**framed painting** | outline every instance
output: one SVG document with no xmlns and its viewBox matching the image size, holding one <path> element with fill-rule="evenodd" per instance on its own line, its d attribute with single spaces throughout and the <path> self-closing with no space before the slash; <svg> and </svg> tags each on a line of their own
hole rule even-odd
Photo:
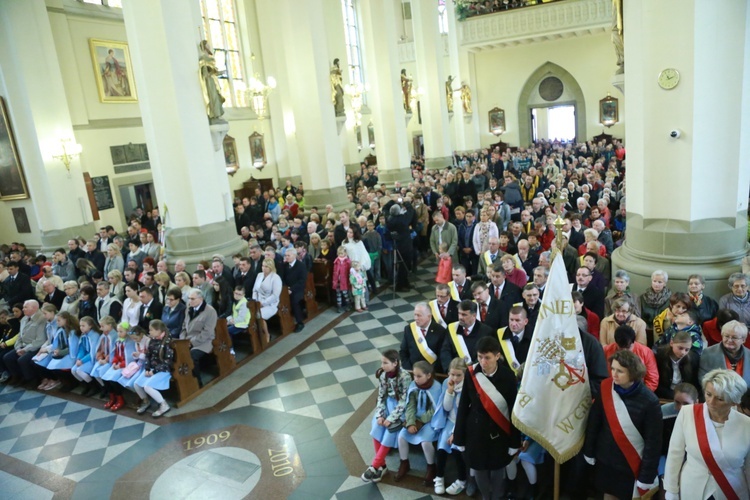
<svg viewBox="0 0 750 500">
<path fill-rule="evenodd" d="M 132 73 L 132 65 L 127 43 L 121 42 L 96 39 L 89 39 L 92 60 L 94 68 L 100 102 L 105 103 L 130 103 L 137 102 L 136 88 Z"/>
<path fill-rule="evenodd" d="M 233 175 L 239 168 L 236 144 L 236 140 L 230 135 L 226 135 L 223 141 L 223 148 L 227 173 Z"/>
<path fill-rule="evenodd" d="M 599 111 L 600 109 L 600 123 L 606 127 L 610 127 L 619 121 L 619 112 L 618 99 L 608 95 L 608 96 L 600 100 Z"/>
<path fill-rule="evenodd" d="M 249 142 L 252 162 L 252 166 L 256 168 L 262 168 L 266 165 L 267 161 L 264 144 L 264 136 L 256 131 L 249 136 Z"/>
<path fill-rule="evenodd" d="M 19 207 L 17 208 L 12 208 L 12 212 L 16 227 L 16 229 L 19 234 L 26 233 L 31 233 L 31 230 L 28 218 L 24 207 Z"/>
<path fill-rule="evenodd" d="M 498 136 L 502 134 L 506 131 L 505 114 L 504 110 L 497 107 L 491 109 L 488 114 L 489 118 L 489 130 L 493 135 Z"/>
<path fill-rule="evenodd" d="M 10 120 L 5 101 L 1 96 L 0 98 L 0 112 L 2 116 L 0 123 L 0 200 L 12 200 L 25 199 L 29 197 L 27 187 Z"/>
<path fill-rule="evenodd" d="M 372 122 L 370 122 L 367 128 L 368 136 L 369 148 L 374 150 L 375 146 L 375 133 L 374 126 Z"/>
</svg>

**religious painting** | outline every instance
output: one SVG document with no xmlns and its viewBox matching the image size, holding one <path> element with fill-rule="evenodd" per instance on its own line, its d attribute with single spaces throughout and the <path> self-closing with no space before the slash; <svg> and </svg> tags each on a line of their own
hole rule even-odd
<svg viewBox="0 0 750 500">
<path fill-rule="evenodd" d="M 375 147 L 375 136 L 374 125 L 370 122 L 367 128 L 369 145 L 370 149 L 374 149 Z"/>
<path fill-rule="evenodd" d="M 89 39 L 90 47 L 100 101 L 104 103 L 131 103 L 137 101 L 136 91 L 132 71 L 132 65 L 127 43 L 95 39 Z"/>
<path fill-rule="evenodd" d="M 606 127 L 610 127 L 619 121 L 618 110 L 618 99 L 608 95 L 608 96 L 600 100 L 599 104 L 600 116 L 600 123 Z"/>
<path fill-rule="evenodd" d="M 356 136 L 358 151 L 360 151 L 363 147 L 361 126 L 357 125 L 355 131 L 356 129 Z"/>
<path fill-rule="evenodd" d="M 12 200 L 25 199 L 29 197 L 21 162 L 17 149 L 9 116 L 4 99 L 0 96 L 0 112 L 2 115 L 2 120 L 0 120 L 0 200 Z"/>
<path fill-rule="evenodd" d="M 25 208 L 21 207 L 17 208 L 12 208 L 12 212 L 16 227 L 16 229 L 19 234 L 24 233 L 31 233 L 31 229 Z"/>
<path fill-rule="evenodd" d="M 489 111 L 489 130 L 493 135 L 498 136 L 502 134 L 506 131 L 505 116 L 504 110 L 496 107 Z"/>
<path fill-rule="evenodd" d="M 257 132 L 255 132 L 249 136 L 249 141 L 252 163 L 252 167 L 261 168 L 266 165 L 267 161 L 264 144 L 264 139 L 263 135 Z"/>
<path fill-rule="evenodd" d="M 231 135 L 226 135 L 223 141 L 223 148 L 227 173 L 231 174 L 233 175 L 239 168 L 237 150 L 236 145 L 236 141 Z"/>
</svg>

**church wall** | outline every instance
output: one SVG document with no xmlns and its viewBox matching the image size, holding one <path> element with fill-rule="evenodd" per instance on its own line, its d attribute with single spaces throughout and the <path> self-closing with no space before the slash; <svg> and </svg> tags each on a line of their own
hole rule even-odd
<svg viewBox="0 0 750 500">
<path fill-rule="evenodd" d="M 604 131 L 619 138 L 624 138 L 624 96 L 611 85 L 610 81 L 616 70 L 614 50 L 608 33 L 577 38 L 561 39 L 480 52 L 475 55 L 476 78 L 474 99 L 475 112 L 479 112 L 481 140 L 483 148 L 497 141 L 496 137 L 489 133 L 488 111 L 496 106 L 505 110 L 507 132 L 499 138 L 513 146 L 519 146 L 518 113 L 518 101 L 521 91 L 530 75 L 539 67 L 549 61 L 562 67 L 573 75 L 585 96 L 587 140 Z M 599 124 L 599 101 L 609 93 L 619 99 L 619 122 L 607 130 Z M 559 99 L 564 102 L 564 96 Z"/>
</svg>

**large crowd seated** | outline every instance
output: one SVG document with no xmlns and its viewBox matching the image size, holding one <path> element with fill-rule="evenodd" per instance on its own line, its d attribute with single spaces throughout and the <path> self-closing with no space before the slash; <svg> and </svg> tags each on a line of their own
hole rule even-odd
<svg viewBox="0 0 750 500">
<path fill-rule="evenodd" d="M 501 12 L 543 4 L 562 1 L 565 0 L 460 0 L 456 2 L 456 9 L 459 19 L 465 19 L 471 17 Z"/>
<path fill-rule="evenodd" d="M 411 278 L 426 262 L 437 263 L 434 300 L 414 305 L 414 322 L 406 324 L 400 351 L 384 353 L 378 403 L 373 423 L 376 457 L 361 479 L 377 483 L 385 472 L 383 457 L 392 446 L 400 448 L 402 466 L 396 479 L 408 472 L 400 439 L 423 446 L 429 467 L 425 479 L 438 493 L 463 491 L 474 478 L 483 495 L 496 478 L 479 474 L 444 483 L 445 459 L 457 448 L 424 446 L 427 441 L 441 442 L 439 433 L 417 442 L 406 434 L 418 433 L 414 408 L 409 412 L 411 384 L 444 377 L 441 398 L 460 390 L 466 365 L 488 358 L 481 368 L 512 377 L 506 400 L 521 378 L 557 245 L 556 219 L 562 219 L 561 252 L 583 341 L 594 404 L 581 460 L 595 465 L 594 486 L 615 497 L 636 483 L 643 494 L 664 473 L 667 497 L 680 491 L 679 472 L 686 444 L 669 436 L 683 431 L 688 417 L 676 418 L 681 404 L 706 402 L 710 419 L 727 421 L 726 435 L 750 444 L 750 418 L 734 414 L 750 415 L 750 338 L 750 268 L 740 268 L 728 278 L 726 294 L 712 298 L 704 293 L 704 278 L 698 273 L 677 282 L 663 270 L 654 268 L 648 288 L 633 291 L 627 271 L 612 272 L 611 255 L 626 239 L 626 152 L 623 143 L 615 139 L 580 143 L 541 141 L 527 147 L 456 152 L 445 168 L 427 169 L 421 156 L 411 158 L 412 182 L 381 184 L 377 165 L 361 164 L 357 173 L 345 175 L 349 207 L 315 206 L 306 203 L 304 186 L 287 181 L 279 189 L 256 190 L 253 196 L 235 200 L 236 236 L 247 243 L 247 251 L 233 256 L 208 255 L 189 270 L 184 261 L 170 259 L 158 208 L 133 212 L 123 232 L 108 226 L 89 236 L 72 235 L 66 246 L 43 256 L 18 241 L 0 246 L 0 382 L 41 390 L 81 391 L 114 412 L 128 404 L 122 396 L 130 394 L 139 415 L 156 405 L 152 417 L 160 417 L 171 408 L 162 393 L 169 389 L 176 357 L 190 358 L 195 388 L 201 388 L 213 356 L 220 365 L 256 353 L 280 336 L 301 332 L 314 312 L 316 296 L 342 315 L 366 312 L 369 299 L 387 287 L 409 291 Z M 611 380 L 646 441 L 640 475 L 624 465 L 605 417 L 600 388 Z M 511 451 L 524 448 L 520 461 L 533 492 L 537 475 L 528 464 L 542 465 L 543 450 L 530 458 L 531 441 L 514 431 L 501 445 Z M 472 414 L 445 403 L 470 466 L 478 431 L 461 428 Z M 393 414 L 411 420 L 400 433 L 389 433 Z M 466 363 L 450 333 L 452 328 L 465 337 Z M 217 334 L 231 347 L 226 353 L 215 352 Z M 507 9 L 521 2 L 476 2 Z M 513 360 L 499 347 L 505 342 L 513 346 Z M 242 341 L 251 330 L 257 337 L 249 346 Z M 504 458 L 487 467 L 508 466 Z M 747 463 L 747 447 L 737 463 Z"/>
</svg>

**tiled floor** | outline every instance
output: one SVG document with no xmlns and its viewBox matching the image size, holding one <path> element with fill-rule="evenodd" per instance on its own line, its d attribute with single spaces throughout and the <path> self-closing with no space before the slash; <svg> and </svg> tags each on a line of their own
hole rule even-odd
<svg viewBox="0 0 750 500">
<path fill-rule="evenodd" d="M 353 441 L 366 442 L 367 425 L 373 409 L 362 406 L 373 395 L 376 384 L 374 374 L 380 363 L 380 351 L 398 347 L 405 323 L 413 318 L 413 304 L 433 295 L 434 266 L 422 268 L 412 282 L 412 291 L 394 296 L 388 291 L 371 301 L 368 313 L 353 313 L 317 339 L 315 329 L 286 338 L 264 354 L 263 362 L 272 363 L 286 353 L 312 339 L 309 344 L 263 379 L 256 380 L 262 368 L 246 365 L 233 383 L 223 381 L 211 389 L 208 399 L 172 413 L 180 418 L 146 421 L 100 409 L 101 401 L 92 399 L 91 406 L 61 399 L 53 395 L 4 387 L 0 388 L 0 452 L 30 466 L 76 482 L 73 498 L 120 498 L 137 489 L 141 496 L 165 496 L 157 493 L 172 489 L 172 498 L 302 498 L 306 499 L 329 498 L 424 498 L 427 490 L 420 492 L 384 484 L 365 484 L 352 472 L 369 458 L 366 449 L 347 456 L 334 443 L 333 436 L 343 428 L 365 435 L 352 437 Z M 45 490 L 16 477 L 11 498 L 52 498 Z M 234 383 L 239 387 L 252 379 L 257 382 L 232 400 L 227 399 Z M 315 325 L 319 326 L 337 318 L 329 309 Z M 193 419 L 189 412 L 212 407 L 221 408 L 221 412 L 198 412 Z M 190 476 L 179 486 L 176 478 Z M 281 461 L 288 458 L 288 471 Z"/>
</svg>

